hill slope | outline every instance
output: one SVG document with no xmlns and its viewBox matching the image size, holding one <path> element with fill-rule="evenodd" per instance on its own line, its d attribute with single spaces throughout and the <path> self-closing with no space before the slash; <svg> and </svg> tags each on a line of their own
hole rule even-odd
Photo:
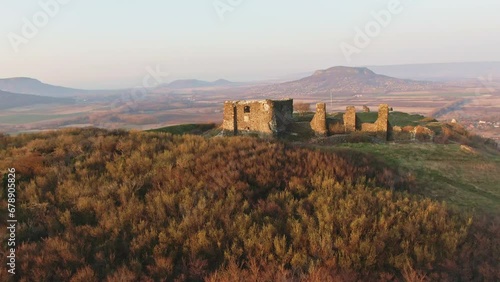
<svg viewBox="0 0 500 282">
<path fill-rule="evenodd" d="M 497 78 L 500 77 L 500 62 L 466 62 L 464 63 L 447 63 L 425 64 L 392 65 L 382 66 L 368 66 L 368 68 L 378 73 L 394 77 L 409 79 L 439 81 L 445 81 L 467 79 L 479 79 L 477 78 L 492 76 Z"/>
<path fill-rule="evenodd" d="M 371 155 L 348 148 L 331 152 L 303 148 L 275 141 L 244 137 L 224 138 L 206 138 L 194 136 L 176 136 L 161 133 L 69 129 L 60 131 L 14 136 L 0 136 L 0 167 L 15 167 L 18 184 L 19 220 L 24 223 L 18 231 L 16 257 L 24 258 L 16 270 L 23 276 L 49 281 L 136 281 L 141 280 L 234 281 L 234 277 L 245 277 L 240 281 L 421 281 L 415 278 L 427 278 L 432 281 L 495 281 L 499 279 L 500 244 L 498 220 L 477 221 L 450 209 L 444 204 L 407 193 L 415 180 L 404 171 L 396 169 Z M 8 206 L 3 188 L 0 192 L 0 205 Z M 441 153 L 441 147 L 425 156 L 430 158 Z M 5 171 L 2 185 L 7 186 L 8 175 Z M 0 280 L 6 281 L 5 271 L 0 273 Z M 469 159 L 461 154 L 460 163 Z M 4 229 L 6 220 L 1 220 L 0 227 Z"/>
<path fill-rule="evenodd" d="M 1 90 L 13 93 L 29 94 L 53 97 L 70 97 L 80 95 L 88 94 L 94 92 L 89 90 L 76 89 L 52 85 L 44 83 L 36 79 L 23 77 L 13 78 L 0 79 L 0 90 Z"/>
<path fill-rule="evenodd" d="M 0 109 L 6 109 L 18 107 L 28 106 L 40 104 L 66 104 L 73 103 L 75 100 L 68 98 L 58 98 L 42 96 L 26 94 L 21 94 L 2 91 L 0 89 Z"/>
<path fill-rule="evenodd" d="M 263 87 L 260 91 L 268 92 L 272 94 L 306 95 L 311 94 L 325 94 L 338 93 L 343 94 L 366 93 L 383 93 L 397 91 L 412 91 L 425 90 L 439 88 L 439 84 L 431 82 L 416 81 L 404 79 L 400 79 L 377 74 L 366 68 L 361 68 L 343 67 L 341 66 L 317 71 L 312 75 L 299 80 Z"/>
<path fill-rule="evenodd" d="M 17 216 L 23 224 L 16 231 L 18 247 L 15 256 L 24 258 L 17 269 L 21 277 L 35 277 L 39 280 L 56 281 L 82 280 L 87 281 L 132 281 L 143 280 L 234 281 L 234 277 L 246 277 L 241 281 L 329 281 L 362 280 L 415 281 L 415 277 L 426 277 L 433 281 L 496 281 L 500 276 L 499 267 L 500 225 L 498 220 L 475 220 L 438 202 L 411 194 L 421 183 L 406 171 L 415 161 L 420 162 L 422 153 L 429 162 L 417 165 L 428 166 L 447 161 L 448 154 L 458 154 L 455 165 L 474 170 L 477 162 L 485 164 L 484 173 L 492 172 L 489 181 L 499 177 L 498 170 L 491 170 L 490 163 L 498 162 L 498 154 L 481 161 L 482 154 L 471 167 L 467 167 L 468 153 L 457 151 L 457 146 L 439 146 L 414 152 L 418 147 L 371 145 L 370 152 L 385 148 L 396 151 L 385 162 L 357 147 L 337 149 L 333 151 L 312 150 L 276 141 L 245 137 L 223 138 L 208 138 L 149 132 L 108 131 L 97 129 L 69 129 L 13 137 L 0 135 L 0 167 L 15 167 L 18 187 L 16 198 L 20 206 Z M 5 171 L 0 192 L 0 205 L 6 206 L 8 175 Z M 475 194 L 481 197 L 499 196 L 497 192 L 485 191 Z M 401 159 L 411 154 L 411 159 L 399 163 L 392 158 L 402 153 Z M 6 281 L 6 271 L 0 271 L 0 280 Z M 1 220 L 0 227 L 5 229 L 5 220 Z M 444 183 L 436 176 L 435 183 Z M 7 240 L 7 232 L 0 239 Z"/>
<path fill-rule="evenodd" d="M 445 201 L 451 205 L 470 212 L 476 212 L 496 214 L 500 214 L 500 154 L 458 145 L 447 145 L 427 143 L 403 144 L 388 144 L 383 146 L 372 144 L 361 143 L 357 144 L 343 144 L 339 147 L 376 156 L 401 172 L 405 171 L 415 176 L 417 186 L 413 192 L 440 201 Z"/>
</svg>

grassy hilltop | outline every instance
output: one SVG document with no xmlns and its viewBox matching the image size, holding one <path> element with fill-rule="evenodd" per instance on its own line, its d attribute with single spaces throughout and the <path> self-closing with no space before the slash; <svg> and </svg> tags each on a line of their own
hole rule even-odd
<svg viewBox="0 0 500 282">
<path fill-rule="evenodd" d="M 453 131 L 442 144 L 427 143 L 393 144 L 354 143 L 331 145 L 312 139 L 301 142 L 243 137 L 211 138 L 218 133 L 212 126 L 188 125 L 152 132 L 109 131 L 96 129 L 70 129 L 51 132 L 13 136 L 0 135 L 0 168 L 16 167 L 18 181 L 18 270 L 22 277 L 48 281 L 135 281 L 184 280 L 195 281 L 274 281 L 283 279 L 293 281 L 361 280 L 365 281 L 432 280 L 475 281 L 499 279 L 500 243 L 500 199 L 500 153 L 481 140 Z M 5 195 L 1 195 L 0 205 L 6 206 Z M 178 135 L 187 132 L 206 136 Z M 6 222 L 6 215 L 2 213 L 1 223 Z M 6 273 L 1 271 L 0 279 L 4 280 Z"/>
</svg>

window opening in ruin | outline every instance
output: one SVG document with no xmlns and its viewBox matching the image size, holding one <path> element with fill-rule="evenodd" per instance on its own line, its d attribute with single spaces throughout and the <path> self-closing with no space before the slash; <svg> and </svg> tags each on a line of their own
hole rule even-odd
<svg viewBox="0 0 500 282">
<path fill-rule="evenodd" d="M 245 106 L 244 109 L 244 113 L 250 113 L 250 106 Z"/>
</svg>

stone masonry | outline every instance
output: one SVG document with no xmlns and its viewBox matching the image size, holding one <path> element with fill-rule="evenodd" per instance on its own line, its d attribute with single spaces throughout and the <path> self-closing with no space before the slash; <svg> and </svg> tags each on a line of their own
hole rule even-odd
<svg viewBox="0 0 500 282">
<path fill-rule="evenodd" d="M 347 133 L 351 133 L 356 131 L 356 110 L 354 106 L 348 106 L 344 115 L 344 120 L 345 132 Z"/>
<path fill-rule="evenodd" d="M 289 124 L 293 122 L 293 99 L 279 100 L 268 100 L 252 101 L 226 101 L 224 105 L 224 118 L 222 128 L 236 135 L 236 134 L 244 132 L 255 132 L 269 134 L 274 134 L 284 132 Z"/>
<path fill-rule="evenodd" d="M 316 113 L 313 118 L 310 124 L 313 131 L 318 135 L 322 136 L 326 136 L 328 132 L 327 126 L 326 115 L 326 104 L 324 103 L 318 103 L 316 106 Z"/>
<path fill-rule="evenodd" d="M 237 135 L 238 133 L 253 132 L 267 134 L 274 134 L 286 132 L 290 124 L 294 122 L 293 115 L 293 99 L 279 100 L 271 100 L 270 99 L 257 101 L 226 101 L 224 105 L 224 117 L 222 129 L 228 131 L 232 134 Z M 380 104 L 377 119 L 374 123 L 358 123 L 355 106 L 348 106 L 343 117 L 343 127 L 344 133 L 348 134 L 359 131 L 374 135 L 379 139 L 384 140 L 388 139 L 389 131 L 393 132 L 389 124 L 389 106 L 386 104 Z M 342 124 L 336 121 L 327 119 L 326 106 L 325 102 L 316 104 L 316 112 L 310 124 L 311 129 L 319 136 L 325 136 L 339 132 L 335 129 L 338 124 L 342 129 Z M 364 109 L 365 113 L 367 108 L 365 105 Z"/>
<path fill-rule="evenodd" d="M 389 106 L 386 104 L 381 104 L 379 107 L 378 117 L 375 123 L 363 123 L 361 126 L 361 131 L 375 133 L 379 139 L 386 140 L 387 140 L 388 136 L 389 124 L 388 120 L 389 114 Z"/>
</svg>

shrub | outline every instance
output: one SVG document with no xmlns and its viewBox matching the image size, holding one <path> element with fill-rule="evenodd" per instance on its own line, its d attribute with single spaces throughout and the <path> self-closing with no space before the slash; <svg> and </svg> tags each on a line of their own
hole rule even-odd
<svg viewBox="0 0 500 282">
<path fill-rule="evenodd" d="M 263 281 L 341 279 L 352 277 L 359 279 L 396 279 L 422 277 L 457 278 L 461 275 L 476 280 L 498 278 L 498 254 L 497 225 L 479 225 L 433 201 L 412 196 L 403 191 L 414 181 L 389 169 L 370 155 L 345 151 L 329 153 L 294 147 L 275 141 L 243 137 L 207 139 L 197 136 L 87 129 L 8 137 L 7 149 L 0 149 L 0 166 L 18 166 L 23 175 L 17 197 L 22 206 L 19 214 L 23 219 L 18 231 L 19 259 L 18 272 L 26 279 L 62 281 L 83 279 L 91 281 L 184 280 L 230 280 L 236 277 L 242 280 L 256 278 Z M 55 147 L 32 151 L 36 139 L 42 139 Z M 67 162 L 62 156 L 70 152 L 72 160 Z"/>
</svg>

